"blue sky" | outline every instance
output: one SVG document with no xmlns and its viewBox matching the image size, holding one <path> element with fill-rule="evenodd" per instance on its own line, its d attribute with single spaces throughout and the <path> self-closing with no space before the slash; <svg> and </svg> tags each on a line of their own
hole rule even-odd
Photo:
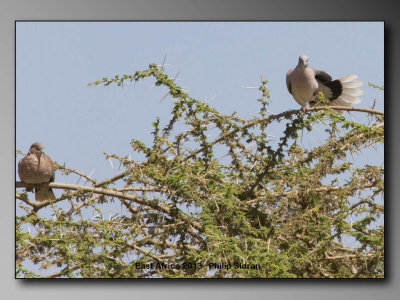
<svg viewBox="0 0 400 300">
<path fill-rule="evenodd" d="M 377 90 L 368 87 L 367 81 L 384 86 L 384 22 L 16 22 L 16 148 L 26 153 L 33 142 L 40 141 L 46 146 L 45 152 L 56 161 L 100 180 L 119 173 L 118 165 L 105 160 L 104 152 L 125 156 L 131 151 L 130 142 L 132 138 L 151 143 L 152 122 L 160 115 L 162 125 L 169 121 L 169 112 L 172 106 L 171 99 L 160 100 L 166 93 L 166 88 L 154 87 L 152 79 L 119 87 L 88 86 L 89 82 L 121 74 L 132 74 L 136 71 L 146 69 L 151 62 L 161 64 L 166 55 L 166 71 L 172 78 L 179 72 L 177 83 L 188 89 L 190 95 L 200 100 L 205 100 L 222 113 L 231 114 L 234 110 L 242 118 L 252 118 L 259 109 L 257 99 L 260 95 L 257 90 L 242 88 L 246 86 L 259 87 L 261 74 L 269 81 L 268 86 L 271 92 L 270 112 L 278 113 L 299 107 L 287 91 L 285 80 L 286 72 L 297 64 L 299 54 L 307 54 L 310 58 L 310 66 L 329 72 L 335 79 L 355 72 L 364 81 L 362 101 L 358 106 L 371 107 L 373 100 L 377 100 L 376 109 L 384 109 L 383 96 Z M 383 161 L 383 148 L 379 147 L 375 150 L 364 152 L 360 162 L 378 163 Z M 56 172 L 56 182 L 77 183 L 77 178 Z M 366 114 L 354 113 L 356 121 L 365 121 Z"/>
</svg>

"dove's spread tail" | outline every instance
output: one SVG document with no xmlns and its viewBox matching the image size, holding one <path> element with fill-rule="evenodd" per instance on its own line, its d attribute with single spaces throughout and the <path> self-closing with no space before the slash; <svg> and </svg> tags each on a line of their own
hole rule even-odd
<svg viewBox="0 0 400 300">
<path fill-rule="evenodd" d="M 342 86 L 342 91 L 338 98 L 332 101 L 335 105 L 341 105 L 356 104 L 362 101 L 357 97 L 363 95 L 363 90 L 359 88 L 363 85 L 363 81 L 357 80 L 357 75 L 353 74 L 352 75 L 348 75 L 338 79 L 340 82 Z"/>
</svg>

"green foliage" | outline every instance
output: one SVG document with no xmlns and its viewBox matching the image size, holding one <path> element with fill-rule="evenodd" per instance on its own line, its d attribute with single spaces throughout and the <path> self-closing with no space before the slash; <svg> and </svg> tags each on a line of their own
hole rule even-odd
<svg viewBox="0 0 400 300">
<path fill-rule="evenodd" d="M 170 119 L 163 128 L 158 117 L 153 123 L 153 143 L 149 145 L 137 140 L 131 140 L 132 149 L 144 156 L 140 162 L 113 154 L 105 157 L 119 160 L 124 170 L 120 175 L 92 185 L 107 188 L 123 180 L 123 187 L 113 189 L 135 197 L 128 199 L 80 192 L 64 194 L 71 202 L 71 210 L 62 209 L 53 204 L 45 209 L 53 209 L 54 216 L 49 220 L 26 208 L 26 215 L 17 216 L 16 234 L 17 277 L 147 278 L 151 277 L 190 278 L 376 278 L 384 276 L 383 262 L 384 254 L 383 226 L 377 226 L 376 221 L 385 212 L 378 200 L 384 189 L 384 167 L 365 164 L 362 168 L 353 167 L 352 156 L 365 149 L 384 142 L 383 116 L 372 115 L 372 124 L 359 124 L 330 109 L 317 110 L 306 114 L 290 111 L 268 116 L 267 108 L 271 100 L 266 80 L 261 80 L 260 114 L 249 120 L 243 120 L 234 115 L 223 115 L 205 103 L 191 97 L 155 64 L 150 64 L 149 69 L 133 74 L 95 81 L 89 85 L 123 85 L 125 80 L 138 81 L 152 76 L 157 86 L 166 86 L 174 102 Z M 323 142 L 308 149 L 300 147 L 298 141 L 303 133 L 312 133 L 317 124 L 324 125 L 326 135 Z M 106 218 L 100 206 L 118 200 L 125 209 L 118 216 Z M 39 265 L 44 270 L 57 266 L 57 273 L 46 275 L 29 271 L 23 266 L 26 261 Z M 283 126 L 282 133 L 278 140 L 272 139 L 269 133 L 273 126 Z M 81 211 L 90 207 L 98 216 L 87 218 Z M 173 129 L 178 121 L 183 121 L 187 128 L 176 133 Z M 357 241 L 351 247 L 343 241 L 352 238 Z M 35 232 L 27 232 L 26 226 L 30 226 Z M 215 136 L 209 136 L 212 128 Z"/>
</svg>

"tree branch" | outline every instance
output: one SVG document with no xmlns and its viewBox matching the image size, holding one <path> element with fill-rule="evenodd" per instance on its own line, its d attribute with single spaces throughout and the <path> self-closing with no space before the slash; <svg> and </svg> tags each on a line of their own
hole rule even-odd
<svg viewBox="0 0 400 300">
<path fill-rule="evenodd" d="M 75 190 L 85 192 L 100 194 L 108 196 L 130 200 L 142 205 L 147 206 L 156 210 L 162 212 L 166 214 L 171 215 L 171 210 L 168 206 L 144 200 L 137 196 L 132 194 L 128 194 L 115 190 L 93 187 L 95 186 L 82 186 L 73 184 L 59 183 L 52 182 L 48 184 L 40 184 L 42 185 L 46 185 L 50 188 L 71 190 Z M 36 210 L 53 203 L 63 200 L 64 199 L 57 199 L 54 201 L 45 201 L 41 202 L 20 198 L 25 202 L 30 205 Z M 182 212 L 177 216 L 174 218 L 179 218 L 179 217 L 183 220 L 192 224 L 195 228 L 201 232 L 203 231 L 202 227 L 199 223 L 189 219 L 187 215 Z M 16 187 L 19 188 L 28 187 L 35 188 L 41 185 L 32 184 L 28 184 L 21 182 L 16 182 Z"/>
<path fill-rule="evenodd" d="M 93 182 L 91 183 L 96 183 L 96 180 L 95 180 L 91 178 L 85 174 L 80 172 L 73 169 L 71 169 L 64 166 L 66 165 L 61 165 L 54 161 L 53 160 L 54 165 L 60 170 L 63 170 L 60 172 L 65 172 L 66 174 L 70 173 L 74 173 L 84 178 L 88 181 Z"/>
<path fill-rule="evenodd" d="M 364 112 L 372 114 L 383 115 L 384 115 L 384 111 L 372 109 L 372 108 L 353 107 L 345 106 L 330 106 L 329 109 L 337 110 L 350 111 Z M 307 108 L 307 111 L 315 111 L 326 110 L 326 107 L 321 106 L 319 107 L 315 107 Z M 287 112 L 291 112 L 293 111 L 289 111 Z"/>
</svg>

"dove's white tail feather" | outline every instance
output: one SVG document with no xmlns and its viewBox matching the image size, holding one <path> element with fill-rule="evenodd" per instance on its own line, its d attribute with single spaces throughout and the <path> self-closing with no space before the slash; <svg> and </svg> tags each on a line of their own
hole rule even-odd
<svg viewBox="0 0 400 300">
<path fill-rule="evenodd" d="M 363 90 L 358 88 L 344 88 L 342 91 L 343 94 L 345 94 L 353 96 L 359 96 L 363 95 Z"/>
<path fill-rule="evenodd" d="M 331 101 L 332 105 L 335 106 L 351 106 L 351 105 L 343 100 L 339 97 L 338 99 Z M 340 112 L 342 112 L 341 110 Z"/>
<path fill-rule="evenodd" d="M 358 102 L 362 102 L 360 101 L 362 100 L 357 97 L 356 97 L 349 95 L 343 94 L 337 99 L 340 99 L 348 103 L 355 104 L 360 103 Z"/>
<path fill-rule="evenodd" d="M 363 84 L 364 83 L 360 80 L 352 80 L 354 81 L 346 82 L 340 82 L 342 83 L 342 87 L 345 88 L 354 88 L 361 87 Z"/>
<path fill-rule="evenodd" d="M 342 92 L 340 96 L 334 101 L 332 102 L 339 106 L 339 103 L 348 103 L 355 104 L 361 102 L 361 100 L 356 96 L 361 96 L 363 93 L 362 89 L 357 88 L 363 85 L 363 82 L 359 80 L 356 80 L 358 76 L 355 74 L 351 74 L 338 79 L 341 83 L 342 85 Z"/>
<path fill-rule="evenodd" d="M 350 74 L 352 75 L 348 75 L 340 78 L 338 80 L 342 82 L 342 83 L 349 82 L 353 81 L 353 80 L 357 79 L 358 76 L 355 74 Z"/>
</svg>

